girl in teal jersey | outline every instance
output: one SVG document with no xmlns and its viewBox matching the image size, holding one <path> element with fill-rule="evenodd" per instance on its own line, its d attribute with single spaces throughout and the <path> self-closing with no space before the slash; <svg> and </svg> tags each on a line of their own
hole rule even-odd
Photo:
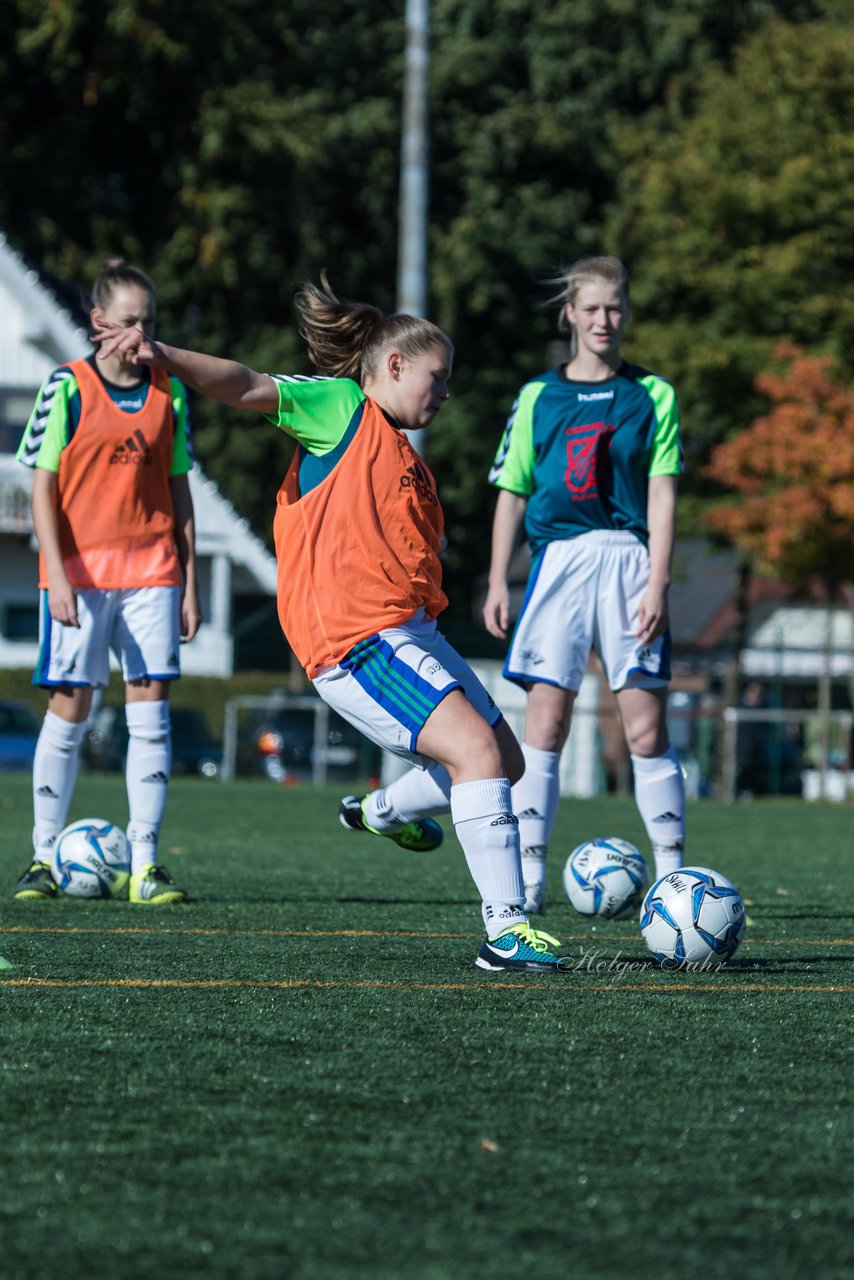
<svg viewBox="0 0 854 1280">
<path fill-rule="evenodd" d="M 505 665 L 505 676 L 528 690 L 524 750 L 527 770 L 513 792 L 514 812 L 519 816 L 527 911 L 543 911 L 547 845 L 559 798 L 558 762 L 569 731 L 574 702 L 592 647 L 596 647 L 617 702 L 634 771 L 636 800 L 651 841 L 658 877 L 681 866 L 684 843 L 684 789 L 681 768 L 669 741 L 665 716 L 669 663 L 667 599 L 674 539 L 677 477 L 682 468 L 678 408 L 674 391 L 664 380 L 623 360 L 621 346 L 629 311 L 627 272 L 617 258 L 601 257 L 577 261 L 562 278 L 560 326 L 572 336 L 569 362 L 523 386 L 508 422 L 489 480 L 499 488 L 494 520 L 488 592 L 482 615 L 489 633 L 504 638 L 510 622 L 508 568 L 524 524 L 532 550 L 532 567 L 526 595 Z"/>
</svg>

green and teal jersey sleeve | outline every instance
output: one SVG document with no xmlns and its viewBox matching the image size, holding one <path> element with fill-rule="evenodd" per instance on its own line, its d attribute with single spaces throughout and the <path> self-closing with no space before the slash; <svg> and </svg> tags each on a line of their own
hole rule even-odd
<svg viewBox="0 0 854 1280">
<path fill-rule="evenodd" d="M 679 410 L 675 389 L 667 382 L 651 373 L 637 379 L 640 385 L 644 386 L 654 405 L 656 423 L 654 431 L 648 472 L 649 476 L 678 475 L 683 472 L 683 459 L 681 443 Z"/>
<path fill-rule="evenodd" d="M 68 367 L 64 366 L 53 371 L 40 390 L 16 456 L 18 461 L 31 468 L 38 467 L 58 474 L 60 463 L 60 455 L 69 442 L 71 433 L 71 401 L 75 396 L 79 402 L 78 384 L 73 372 Z"/>
<path fill-rule="evenodd" d="M 535 380 L 523 387 L 511 410 L 489 477 L 490 484 L 528 498 L 534 490 L 536 454 L 534 444 L 534 416 L 535 406 L 545 384 Z"/>
<path fill-rule="evenodd" d="M 356 415 L 360 416 L 366 397 L 359 385 L 350 379 L 283 375 L 273 375 L 278 387 L 279 397 L 278 411 L 267 415 L 269 420 L 295 439 L 308 453 L 318 456 L 330 453 L 340 445 Z"/>
<path fill-rule="evenodd" d="M 366 396 L 357 383 L 349 379 L 336 378 L 274 375 L 279 391 L 278 413 L 267 415 L 269 419 L 297 441 L 299 452 L 299 491 L 304 495 L 323 482 L 343 456 L 356 433 L 364 411 Z"/>
</svg>

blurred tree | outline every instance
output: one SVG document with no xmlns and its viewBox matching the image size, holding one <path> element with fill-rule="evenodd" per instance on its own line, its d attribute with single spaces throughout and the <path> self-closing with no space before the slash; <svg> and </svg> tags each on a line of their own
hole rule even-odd
<svg viewBox="0 0 854 1280">
<path fill-rule="evenodd" d="M 339 291 L 393 306 L 403 32 L 403 0 L 294 0 L 282 7 L 251 0 L 64 0 L 6 0 L 0 60 L 0 228 L 32 259 L 64 278 L 86 283 L 107 253 L 121 252 L 150 270 L 160 290 L 161 332 L 177 341 L 239 356 L 260 369 L 306 371 L 289 304 L 294 284 L 326 267 Z M 484 478 L 515 388 L 542 368 L 555 317 L 542 309 L 542 281 L 563 262 L 601 247 L 606 214 L 618 183 L 636 202 L 637 229 L 624 195 L 625 218 L 609 242 L 633 259 L 641 338 L 654 367 L 675 378 L 693 423 L 702 420 L 710 386 L 694 377 L 689 359 L 719 371 L 721 330 L 731 339 L 724 318 L 696 334 L 698 346 L 680 343 L 693 292 L 671 287 L 670 263 L 653 244 L 670 245 L 674 229 L 668 201 L 660 208 L 664 229 L 656 242 L 655 183 L 640 161 L 648 144 L 651 167 L 661 175 L 695 111 L 712 111 L 716 75 L 727 86 L 732 51 L 774 13 L 800 23 L 822 11 L 821 0 L 673 0 L 641 7 L 630 0 L 548 0 L 535 9 L 519 0 L 433 0 L 432 289 L 434 318 L 453 333 L 458 353 L 453 397 L 434 430 L 429 459 L 440 475 L 450 542 L 447 569 L 452 602 L 468 611 L 472 579 L 486 567 L 490 496 Z M 287 440 L 209 402 L 195 403 L 197 451 L 206 468 L 266 537 L 270 534 L 273 487 L 290 454 Z M 842 180 L 839 128 L 828 119 L 822 76 L 836 72 L 818 30 L 798 78 L 785 58 L 779 87 L 798 117 L 792 130 L 775 125 L 774 138 L 797 132 L 825 180 Z M 737 316 L 744 347 L 752 341 L 756 316 L 732 312 L 725 278 L 709 280 L 698 304 Z M 761 67 L 757 133 L 773 124 L 776 63 Z M 615 143 L 625 125 L 658 104 L 661 108 L 648 132 Z M 832 190 L 809 206 L 822 228 L 839 211 Z M 704 201 L 718 174 L 712 159 L 699 186 Z M 829 139 L 840 168 L 817 154 Z M 707 220 L 689 201 L 680 218 Z M 789 300 L 791 282 L 778 272 L 773 279 Z M 834 240 L 843 254 L 844 217 Z"/>
<path fill-rule="evenodd" d="M 607 239 L 634 267 L 635 350 L 675 382 L 683 402 L 689 487 L 712 446 L 756 417 L 764 402 L 754 380 L 781 338 L 787 337 L 813 351 L 834 353 L 844 374 L 854 368 L 854 299 L 850 290 L 854 265 L 854 29 L 849 12 L 843 17 L 794 26 L 777 20 L 767 24 L 736 51 L 732 67 L 708 66 L 686 100 L 683 81 L 672 84 L 666 103 L 620 133 L 618 143 L 625 162 Z"/>
<path fill-rule="evenodd" d="M 756 419 L 750 426 L 714 448 L 705 472 L 718 483 L 738 497 L 725 499 L 707 513 L 709 527 L 749 554 L 761 569 L 796 586 L 804 586 L 813 578 L 821 579 L 831 599 L 852 576 L 852 544 L 854 540 L 854 389 L 831 376 L 831 357 L 811 357 L 791 343 L 779 344 L 774 354 L 783 365 L 782 372 L 764 372 L 756 378 L 756 389 L 770 400 L 770 410 Z"/>
<path fill-rule="evenodd" d="M 756 389 L 770 400 L 770 410 L 741 432 L 716 447 L 705 470 L 711 478 L 738 496 L 706 512 L 707 525 L 752 557 L 761 569 L 799 588 L 816 579 L 821 583 L 827 604 L 823 646 L 824 658 L 818 682 L 818 709 L 825 714 L 819 725 L 816 755 L 823 771 L 827 769 L 831 739 L 832 673 L 833 619 L 844 587 L 854 621 L 851 550 L 854 539 L 854 389 L 831 377 L 831 357 L 810 357 L 792 343 L 782 343 L 773 354 L 785 365 L 781 373 L 764 372 L 756 378 Z M 854 705 L 854 669 L 849 677 L 849 695 Z"/>
</svg>

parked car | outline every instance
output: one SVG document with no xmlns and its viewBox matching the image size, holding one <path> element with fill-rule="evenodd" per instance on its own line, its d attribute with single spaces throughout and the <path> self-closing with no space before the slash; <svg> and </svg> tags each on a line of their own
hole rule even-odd
<svg viewBox="0 0 854 1280">
<path fill-rule="evenodd" d="M 186 708 L 172 708 L 170 713 L 172 729 L 172 776 L 182 774 L 216 778 L 221 772 L 222 752 L 201 712 Z M 127 750 L 128 736 L 124 707 L 102 706 L 96 711 L 86 738 L 86 760 L 89 768 L 117 771 L 124 769 Z"/>
<path fill-rule="evenodd" d="M 2 700 L 0 704 L 0 772 L 28 772 L 32 770 L 34 755 L 41 727 L 39 719 L 25 703 Z"/>
<path fill-rule="evenodd" d="M 312 780 L 315 770 L 315 712 L 309 707 L 289 707 L 263 712 L 250 720 L 240 737 L 238 745 L 237 774 L 263 775 L 280 783 L 293 783 Z M 326 729 L 325 742 L 321 744 L 327 779 L 331 781 L 345 781 L 378 776 L 380 751 L 336 712 L 330 711 Z"/>
</svg>

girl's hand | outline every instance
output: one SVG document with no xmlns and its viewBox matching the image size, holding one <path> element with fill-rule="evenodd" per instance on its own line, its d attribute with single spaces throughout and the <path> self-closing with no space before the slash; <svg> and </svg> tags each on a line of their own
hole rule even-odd
<svg viewBox="0 0 854 1280">
<path fill-rule="evenodd" d="M 48 586 L 48 605 L 51 618 L 62 625 L 79 628 L 79 623 L 77 607 L 77 594 L 66 577 Z"/>
<path fill-rule="evenodd" d="M 654 640 L 666 630 L 668 622 L 667 588 L 661 588 L 650 585 L 645 591 L 638 608 L 638 627 L 635 634 L 643 644 L 647 644 Z"/>
<path fill-rule="evenodd" d="M 132 365 L 156 363 L 160 356 L 160 351 L 155 341 L 146 335 L 139 326 L 123 326 L 98 320 L 94 320 L 93 325 L 94 331 L 91 336 L 92 342 L 100 344 L 98 358 L 103 360 L 114 353 L 118 353 Z"/>
<path fill-rule="evenodd" d="M 197 592 L 193 589 L 186 590 L 182 599 L 181 610 L 180 643 L 187 643 L 193 639 L 198 632 L 202 619 Z"/>
<path fill-rule="evenodd" d="M 509 593 L 506 582 L 494 586 L 490 584 L 482 612 L 484 624 L 488 632 L 495 637 L 502 639 L 506 636 L 509 624 Z"/>
</svg>

